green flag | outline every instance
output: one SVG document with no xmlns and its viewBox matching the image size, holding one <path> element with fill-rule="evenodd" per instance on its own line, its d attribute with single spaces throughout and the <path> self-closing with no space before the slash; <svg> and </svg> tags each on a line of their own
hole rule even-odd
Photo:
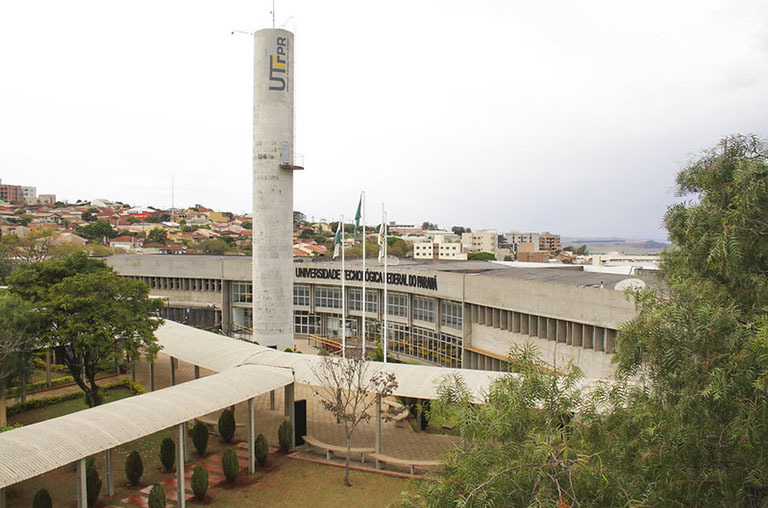
<svg viewBox="0 0 768 508">
<path fill-rule="evenodd" d="M 357 232 L 360 222 L 361 215 L 362 195 L 361 195 L 360 199 L 355 216 L 355 226 L 353 236 L 356 236 Z"/>
<path fill-rule="evenodd" d="M 333 259 L 334 259 L 339 255 L 339 251 L 341 243 L 341 235 L 343 224 L 339 222 L 334 240 L 334 244 L 333 242 L 334 248 Z"/>
</svg>

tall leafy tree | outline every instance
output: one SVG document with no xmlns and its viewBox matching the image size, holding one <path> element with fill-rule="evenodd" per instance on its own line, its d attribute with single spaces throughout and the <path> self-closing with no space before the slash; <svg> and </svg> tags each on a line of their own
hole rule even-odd
<svg viewBox="0 0 768 508">
<path fill-rule="evenodd" d="M 102 398 L 95 378 L 102 362 L 135 361 L 143 351 L 148 360 L 154 358 L 159 348 L 154 332 L 163 321 L 156 316 L 160 301 L 148 299 L 148 287 L 140 282 L 118 276 L 102 262 L 90 259 L 81 252 L 63 259 L 35 263 L 19 268 L 8 277 L 10 290 L 35 305 L 44 322 L 39 331 L 39 336 L 46 344 L 63 346 L 63 361 L 77 384 L 84 392 L 89 406 L 99 405 Z"/>
</svg>

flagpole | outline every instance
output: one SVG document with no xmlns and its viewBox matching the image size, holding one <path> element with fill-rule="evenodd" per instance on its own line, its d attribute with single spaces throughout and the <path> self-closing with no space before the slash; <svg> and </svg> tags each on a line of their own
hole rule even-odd
<svg viewBox="0 0 768 508">
<path fill-rule="evenodd" d="M 362 268 L 363 275 L 362 288 L 362 346 L 361 359 L 365 361 L 366 353 L 366 308 L 367 304 L 366 297 L 366 243 L 365 208 L 365 192 L 361 191 L 362 211 L 362 255 L 363 259 Z"/>
<path fill-rule="evenodd" d="M 384 210 L 384 205 L 382 201 L 382 224 L 384 241 L 382 247 L 384 250 L 384 274 L 383 278 L 384 290 L 384 305 L 383 309 L 384 337 L 383 356 L 384 354 L 384 363 L 387 363 L 388 332 L 387 320 L 388 310 L 388 295 L 387 290 L 388 286 L 387 275 L 387 234 L 386 213 Z"/>
<path fill-rule="evenodd" d="M 341 252 L 342 266 L 341 271 L 342 303 L 342 357 L 346 359 L 346 301 L 345 278 L 345 257 L 344 234 L 344 219 L 342 214 L 341 219 Z"/>
</svg>

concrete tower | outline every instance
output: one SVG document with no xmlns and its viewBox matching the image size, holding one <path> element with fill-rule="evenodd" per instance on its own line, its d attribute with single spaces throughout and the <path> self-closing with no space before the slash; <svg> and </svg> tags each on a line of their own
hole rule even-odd
<svg viewBox="0 0 768 508">
<path fill-rule="evenodd" d="M 293 170 L 298 169 L 293 162 L 294 130 L 294 84 L 293 80 L 294 36 L 290 31 L 266 28 L 255 33 L 254 70 L 254 140 L 253 163 L 253 322 L 254 340 L 265 346 L 275 346 L 280 350 L 293 346 L 292 286 L 293 282 L 292 252 L 293 210 Z"/>
</svg>

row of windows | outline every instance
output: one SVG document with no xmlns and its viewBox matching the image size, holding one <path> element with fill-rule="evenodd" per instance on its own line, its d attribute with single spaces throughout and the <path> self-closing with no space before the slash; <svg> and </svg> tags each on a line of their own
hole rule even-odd
<svg viewBox="0 0 768 508">
<path fill-rule="evenodd" d="M 317 334 L 321 333 L 322 318 L 318 315 L 309 314 L 304 312 L 294 312 L 294 333 L 301 334 Z"/>
<path fill-rule="evenodd" d="M 440 333 L 421 327 L 411 327 L 398 323 L 390 323 L 388 350 L 423 359 L 431 363 L 442 366 L 461 368 L 462 338 L 460 337 L 444 333 Z"/>
<path fill-rule="evenodd" d="M 462 317 L 463 307 L 461 303 L 443 300 L 441 304 L 441 325 L 461 330 L 463 321 Z M 337 287 L 323 286 L 315 286 L 315 304 L 319 307 L 341 309 L 341 289 Z M 414 310 L 413 319 L 432 323 L 436 322 L 436 300 L 428 297 L 414 296 L 413 301 Z M 400 292 L 389 292 L 387 296 L 388 303 L 387 308 L 388 315 L 406 318 L 408 317 L 408 295 Z M 297 306 L 310 306 L 310 287 L 305 285 L 294 285 L 293 296 L 293 304 Z M 362 290 L 355 288 L 350 288 L 348 294 L 348 309 L 352 311 L 361 311 L 362 305 Z M 376 291 L 368 291 L 366 295 L 366 313 L 377 313 L 379 296 Z"/>
<path fill-rule="evenodd" d="M 218 279 L 179 278 L 177 277 L 153 277 L 137 276 L 132 278 L 142 281 L 147 284 L 150 289 L 172 290 L 193 291 L 199 291 L 220 292 L 222 289 L 222 281 Z"/>
</svg>

